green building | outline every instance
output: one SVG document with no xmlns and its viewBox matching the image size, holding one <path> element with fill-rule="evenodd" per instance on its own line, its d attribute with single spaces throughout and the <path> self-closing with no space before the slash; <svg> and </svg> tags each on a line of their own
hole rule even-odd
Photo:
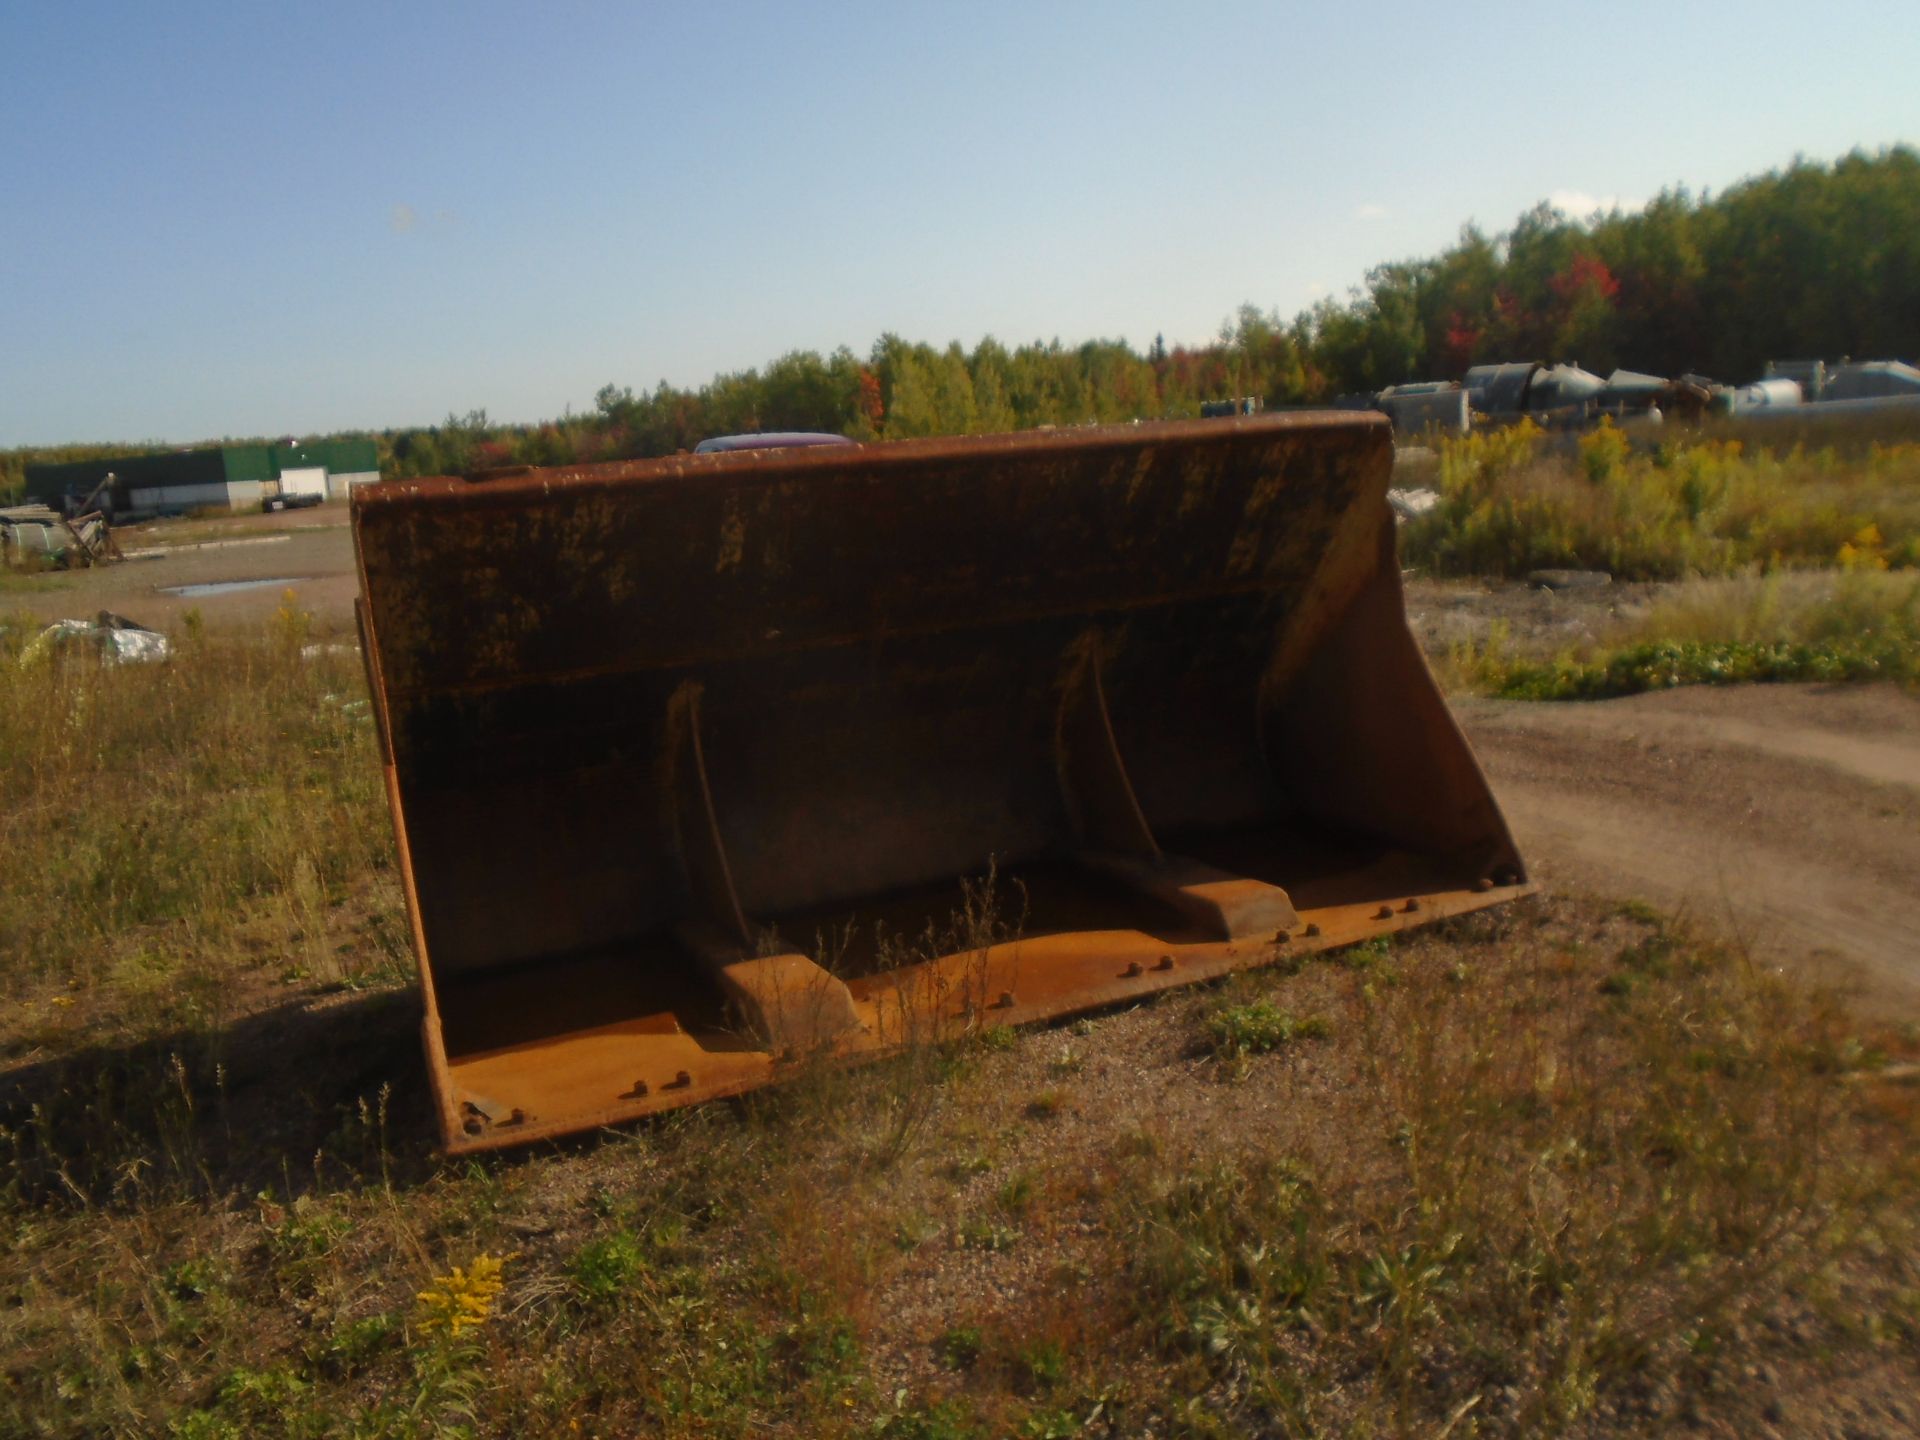
<svg viewBox="0 0 1920 1440">
<path fill-rule="evenodd" d="M 378 479 L 378 454 L 374 440 L 322 440 L 303 444 L 230 445 L 54 464 L 27 464 L 24 477 L 27 496 L 57 507 L 64 496 L 82 500 L 111 475 L 111 507 L 119 514 L 164 513 L 211 507 L 245 508 L 281 496 L 317 496 L 328 500 L 344 498 L 353 485 Z"/>
</svg>

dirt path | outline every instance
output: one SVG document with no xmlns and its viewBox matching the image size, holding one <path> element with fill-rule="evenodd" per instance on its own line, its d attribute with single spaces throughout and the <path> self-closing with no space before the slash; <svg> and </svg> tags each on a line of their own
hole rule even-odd
<svg viewBox="0 0 1920 1440">
<path fill-rule="evenodd" d="M 1456 708 L 1538 877 L 1554 888 L 1617 898 L 1632 895 L 1685 914 L 1745 944 L 1758 957 L 1781 963 L 1825 962 L 1832 977 L 1859 988 L 1862 1009 L 1886 1017 L 1920 1018 L 1920 698 L 1889 687 L 1754 686 L 1686 689 L 1586 705 L 1462 700 Z"/>
</svg>

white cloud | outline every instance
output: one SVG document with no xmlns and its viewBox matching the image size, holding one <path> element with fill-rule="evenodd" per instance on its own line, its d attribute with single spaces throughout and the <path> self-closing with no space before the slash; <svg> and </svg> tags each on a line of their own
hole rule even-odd
<svg viewBox="0 0 1920 1440">
<path fill-rule="evenodd" d="M 1369 202 L 1358 206 L 1354 213 L 1354 219 L 1364 221 L 1378 220 L 1388 218 L 1391 212 L 1386 206 L 1377 203 Z"/>
<path fill-rule="evenodd" d="M 1641 209 L 1645 202 L 1612 194 L 1596 195 L 1580 190 L 1562 188 L 1549 193 L 1548 202 L 1575 220 L 1587 220 L 1597 212 L 1610 212 L 1616 209 L 1627 214 Z"/>
<path fill-rule="evenodd" d="M 416 213 L 411 206 L 405 203 L 396 203 L 392 208 L 390 215 L 390 228 L 397 234 L 406 234 L 413 230 L 419 221 Z"/>
</svg>

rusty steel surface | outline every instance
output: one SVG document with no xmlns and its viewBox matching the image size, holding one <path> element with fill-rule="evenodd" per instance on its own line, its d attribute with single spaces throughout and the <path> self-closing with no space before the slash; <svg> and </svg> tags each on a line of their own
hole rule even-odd
<svg viewBox="0 0 1920 1440">
<path fill-rule="evenodd" d="M 1525 891 L 1525 871 L 1491 794 L 1406 629 L 1386 489 L 1392 449 L 1383 418 L 1341 412 L 732 454 L 375 484 L 353 495 L 364 639 L 424 997 L 428 1061 L 448 1149 L 479 1149 L 575 1131 L 765 1084 L 814 1056 L 874 1053 L 960 1028 L 1056 1016 L 1477 908 Z M 993 870 L 998 925 L 980 925 L 981 876 Z"/>
</svg>

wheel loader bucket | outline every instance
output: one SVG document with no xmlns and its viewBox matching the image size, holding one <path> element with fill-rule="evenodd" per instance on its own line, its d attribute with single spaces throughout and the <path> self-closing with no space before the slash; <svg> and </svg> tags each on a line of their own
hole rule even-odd
<svg viewBox="0 0 1920 1440">
<path fill-rule="evenodd" d="M 376 483 L 353 495 L 363 637 L 424 998 L 426 1050 L 447 1149 L 483 1149 L 608 1124 L 766 1084 L 821 1055 L 840 1060 L 988 1025 L 1056 1017 L 1497 903 L 1528 888 L 1509 831 L 1406 626 L 1386 489 L 1392 456 L 1385 418 L 1342 412 L 803 449 Z"/>
</svg>

